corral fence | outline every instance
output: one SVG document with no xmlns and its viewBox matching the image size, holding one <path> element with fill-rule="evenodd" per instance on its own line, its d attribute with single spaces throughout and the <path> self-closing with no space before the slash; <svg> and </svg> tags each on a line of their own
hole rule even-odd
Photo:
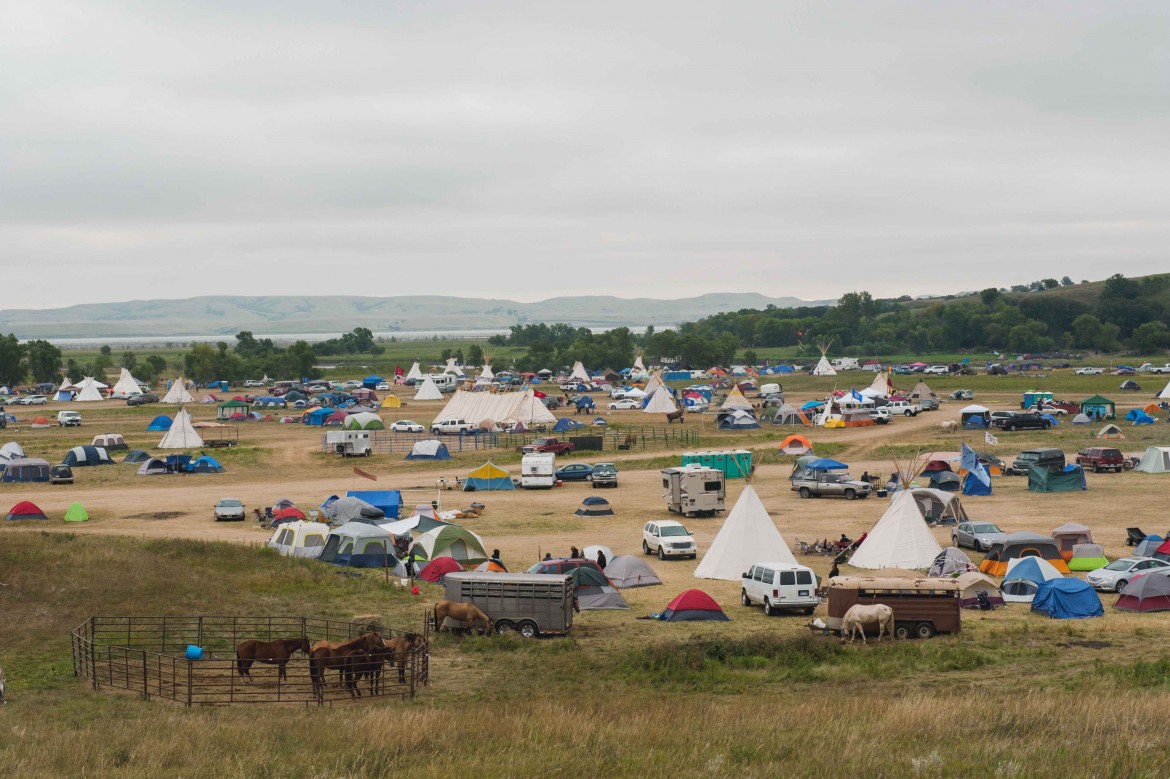
<svg viewBox="0 0 1170 779">
<path fill-rule="evenodd" d="M 480 431 L 458 435 L 443 435 L 439 436 L 428 433 L 406 433 L 387 430 L 371 430 L 370 435 L 370 448 L 373 453 L 409 453 L 417 441 L 437 439 L 442 441 L 452 453 L 466 451 L 473 451 L 499 447 L 499 433 Z M 320 451 L 326 453 L 333 453 L 335 445 L 328 442 L 326 434 L 321 434 Z"/>
<path fill-rule="evenodd" d="M 368 674 L 355 685 L 362 697 L 355 698 L 336 670 L 326 670 L 324 690 L 318 696 L 310 677 L 308 657 L 299 651 L 288 660 L 285 679 L 280 679 L 278 666 L 255 662 L 249 667 L 250 680 L 239 675 L 235 648 L 246 639 L 269 641 L 281 638 L 307 638 L 311 644 L 319 640 L 344 641 L 374 629 L 384 638 L 403 637 L 407 632 L 361 623 L 292 616 L 228 617 L 216 616 L 92 616 L 72 632 L 73 675 L 89 680 L 94 690 L 105 688 L 139 693 L 144 699 L 161 698 L 191 705 L 226 705 L 252 703 L 284 703 L 318 705 L 386 697 L 412 698 L 429 680 L 429 626 L 423 621 L 421 645 L 406 652 L 399 662 L 387 662 L 380 675 Z M 188 647 L 202 648 L 201 659 L 188 658 Z"/>
<path fill-rule="evenodd" d="M 612 428 L 591 428 L 586 435 L 580 432 L 549 435 L 574 443 L 574 452 L 593 451 L 633 452 L 665 450 L 695 446 L 699 440 L 699 431 L 693 428 L 640 426 L 636 427 L 623 426 Z M 532 443 L 537 438 L 548 437 L 544 434 L 499 434 L 500 447 L 514 450 Z"/>
</svg>

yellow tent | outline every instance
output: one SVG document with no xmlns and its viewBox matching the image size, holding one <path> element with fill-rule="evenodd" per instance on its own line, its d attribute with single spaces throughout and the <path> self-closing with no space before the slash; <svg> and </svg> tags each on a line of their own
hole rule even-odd
<svg viewBox="0 0 1170 779">
<path fill-rule="evenodd" d="M 386 409 L 388 408 L 393 409 L 401 408 L 401 401 L 396 395 L 388 395 L 381 400 L 381 408 Z"/>
</svg>

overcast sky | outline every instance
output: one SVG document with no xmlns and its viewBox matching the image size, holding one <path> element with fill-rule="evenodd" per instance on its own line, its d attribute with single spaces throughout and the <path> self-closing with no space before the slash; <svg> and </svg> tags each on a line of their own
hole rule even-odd
<svg viewBox="0 0 1170 779">
<path fill-rule="evenodd" d="M 1078 280 L 1166 271 L 1170 231 L 1170 8 L 1167 2 L 613 2 L 322 2 L 318 0 L 66 1 L 6 2 L 0 27 L 0 309 L 204 294 L 448 294 L 533 300 L 556 295 L 593 293 L 670 298 L 715 291 L 749 291 L 814 299 L 864 288 L 879 296 L 957 291 L 1068 275 Z"/>
</svg>

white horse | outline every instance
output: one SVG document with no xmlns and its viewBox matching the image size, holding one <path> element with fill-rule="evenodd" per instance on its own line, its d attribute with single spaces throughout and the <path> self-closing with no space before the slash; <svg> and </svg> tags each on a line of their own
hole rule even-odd
<svg viewBox="0 0 1170 779">
<path fill-rule="evenodd" d="M 959 427 L 959 423 L 954 420 L 947 420 L 942 422 L 939 426 L 942 431 L 946 433 L 953 433 L 958 431 Z"/>
<path fill-rule="evenodd" d="M 894 618 L 893 609 L 887 605 L 883 604 L 864 605 L 856 604 L 848 609 L 843 618 L 841 631 L 842 643 L 845 643 L 847 632 L 851 643 L 859 631 L 864 643 L 867 643 L 864 630 L 866 624 L 878 623 L 878 637 L 876 641 L 880 642 L 883 631 L 892 639 L 894 635 Z"/>
</svg>

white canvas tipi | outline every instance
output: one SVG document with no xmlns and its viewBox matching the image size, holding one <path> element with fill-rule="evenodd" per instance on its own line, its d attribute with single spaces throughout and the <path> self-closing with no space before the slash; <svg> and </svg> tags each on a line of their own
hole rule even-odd
<svg viewBox="0 0 1170 779">
<path fill-rule="evenodd" d="M 861 391 L 863 395 L 871 396 L 880 396 L 885 397 L 892 393 L 892 389 L 888 374 L 883 371 L 878 372 L 870 386 L 865 390 Z"/>
<path fill-rule="evenodd" d="M 435 400 L 442 400 L 442 394 L 438 387 L 430 376 L 427 376 L 419 387 L 413 399 L 418 401 Z"/>
<path fill-rule="evenodd" d="M 443 372 L 462 377 L 464 373 L 457 364 L 456 358 L 452 357 L 447 360 L 447 362 Z"/>
<path fill-rule="evenodd" d="M 1170 399 L 1170 383 L 1168 383 L 1164 389 L 1155 397 L 1158 399 Z"/>
<path fill-rule="evenodd" d="M 885 512 L 850 559 L 849 564 L 855 567 L 869 569 L 896 568 L 911 569 L 928 568 L 941 551 L 941 547 L 928 527 L 911 491 L 903 490 L 898 492 Z"/>
<path fill-rule="evenodd" d="M 650 377 L 647 381 L 643 391 L 647 396 L 652 396 L 656 391 L 664 386 L 659 374 L 656 373 Z"/>
<path fill-rule="evenodd" d="M 721 410 L 739 410 L 752 411 L 753 407 L 743 394 L 738 385 L 735 385 L 729 392 L 727 398 L 721 405 Z"/>
<path fill-rule="evenodd" d="M 700 578 L 740 581 L 742 573 L 758 562 L 776 562 L 793 563 L 797 562 L 755 491 L 750 483 L 745 486 L 735 505 L 695 571 L 693 576 Z"/>
<path fill-rule="evenodd" d="M 661 387 L 656 390 L 643 410 L 644 413 L 674 413 L 678 410 L 670 395 L 669 391 L 665 387 Z"/>
<path fill-rule="evenodd" d="M 495 377 L 490 364 L 490 356 L 485 356 L 485 363 L 483 367 L 479 378 L 486 381 L 492 381 Z"/>
<path fill-rule="evenodd" d="M 73 397 L 72 389 L 73 385 L 68 376 L 66 376 L 55 394 L 54 399 L 56 401 L 70 401 Z"/>
<path fill-rule="evenodd" d="M 91 402 L 100 401 L 105 399 L 99 390 L 109 386 L 97 381 L 92 377 L 84 377 L 82 381 L 75 388 L 78 393 L 75 400 L 81 402 Z"/>
<path fill-rule="evenodd" d="M 188 412 L 181 407 L 176 414 L 170 428 L 157 447 L 161 449 L 190 449 L 204 447 L 204 442 L 192 425 Z"/>
<path fill-rule="evenodd" d="M 635 357 L 631 372 L 633 374 L 645 374 L 647 371 L 644 365 L 641 355 Z"/>
<path fill-rule="evenodd" d="M 133 395 L 137 395 L 142 393 L 139 383 L 135 380 L 128 369 L 122 368 L 118 382 L 113 387 L 110 398 L 127 398 Z"/>
<path fill-rule="evenodd" d="M 575 361 L 570 377 L 570 378 L 577 381 L 588 383 L 592 381 L 592 379 L 580 361 Z"/>
<path fill-rule="evenodd" d="M 811 374 L 815 376 L 835 376 L 838 374 L 827 359 L 827 351 L 831 345 L 831 341 L 826 342 L 818 342 L 818 347 L 821 353 L 821 358 Z"/>
<path fill-rule="evenodd" d="M 195 402 L 192 397 L 185 388 L 185 383 L 183 377 L 181 376 L 173 382 L 168 392 L 161 402 L 171 404 L 182 404 Z"/>
<path fill-rule="evenodd" d="M 418 361 L 414 361 L 410 369 L 404 378 L 407 380 L 422 380 L 423 376 Z"/>
</svg>

